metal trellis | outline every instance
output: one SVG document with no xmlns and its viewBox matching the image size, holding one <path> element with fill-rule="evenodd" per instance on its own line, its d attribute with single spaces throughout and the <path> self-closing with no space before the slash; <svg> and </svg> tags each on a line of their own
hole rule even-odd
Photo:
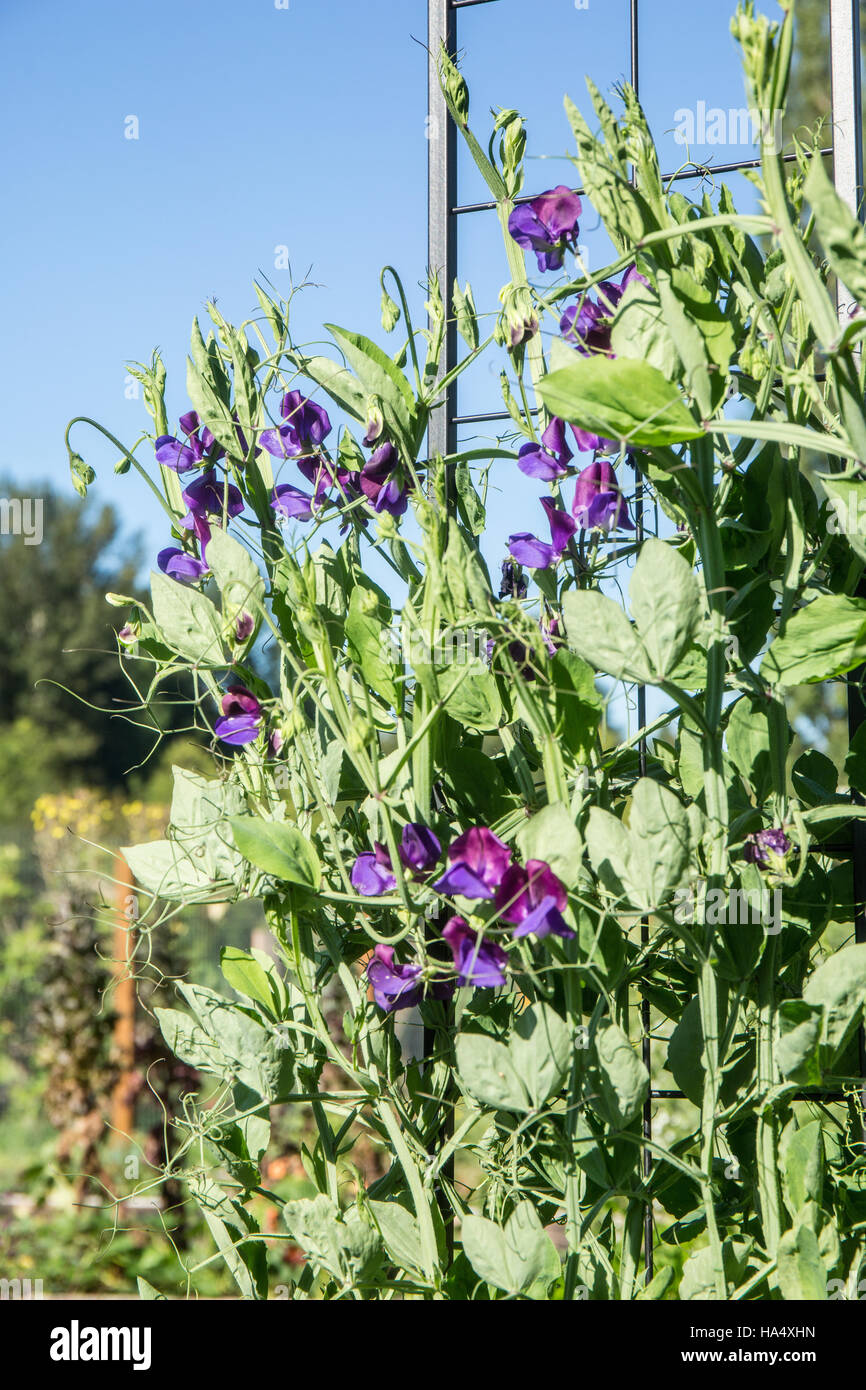
<svg viewBox="0 0 866 1390">
<path fill-rule="evenodd" d="M 442 43 L 451 57 L 457 54 L 457 11 L 498 0 L 428 0 L 428 263 L 431 273 L 438 275 L 441 294 L 447 311 L 457 271 L 457 219 L 497 208 L 495 201 L 457 202 L 456 133 L 439 86 L 438 59 Z M 862 216 L 863 186 L 862 119 L 860 68 L 860 0 L 828 0 L 833 142 L 820 153 L 833 156 L 834 181 L 841 196 L 858 216 Z M 509 420 L 507 410 L 457 414 L 455 385 L 431 417 L 428 454 L 455 454 L 459 426 Z M 866 944 L 866 821 L 854 819 L 850 845 L 833 847 L 836 855 L 848 854 L 853 862 L 856 942 Z M 620 0 L 628 8 L 628 70 L 634 91 L 640 91 L 640 0 Z M 852 737 L 866 717 L 866 670 L 865 666 L 848 677 L 848 721 Z M 651 1173 L 652 1109 L 653 1101 L 686 1098 L 680 1090 L 650 1089 L 642 1117 L 644 1178 Z M 760 168 L 761 160 L 752 158 L 712 165 L 706 172 L 698 166 L 665 174 L 665 183 L 699 177 L 702 173 L 729 174 Z M 451 313 L 439 367 L 444 373 L 456 365 L 456 331 Z M 642 1056 L 651 1077 L 651 1026 L 649 1002 L 641 1002 Z M 653 1212 L 648 1202 L 644 1232 L 644 1250 L 647 1282 L 653 1274 Z M 644 538 L 644 488 L 638 474 L 633 501 L 638 544 Z M 844 1101 L 844 1093 L 815 1089 L 795 1095 L 793 1100 Z M 861 1098 L 866 1111 L 866 1027 L 859 1030 L 860 1068 L 864 1083 Z M 646 689 L 637 687 L 638 725 L 646 728 Z M 639 769 L 644 776 L 647 768 L 647 743 L 645 735 L 638 742 Z M 649 919 L 641 921 L 641 945 L 649 942 Z M 430 1055 L 433 1037 L 425 1036 L 425 1055 Z M 540 189 L 515 200 L 528 203 Z M 866 598 L 866 582 L 860 592 Z"/>
</svg>

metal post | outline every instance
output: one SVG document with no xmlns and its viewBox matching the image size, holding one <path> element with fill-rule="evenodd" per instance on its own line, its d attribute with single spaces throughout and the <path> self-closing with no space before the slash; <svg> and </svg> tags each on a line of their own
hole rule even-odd
<svg viewBox="0 0 866 1390">
<path fill-rule="evenodd" d="M 862 217 L 863 177 L 860 16 L 859 0 L 830 0 L 830 40 L 834 181 L 837 191 L 857 217 Z M 866 825 L 860 818 L 852 822 L 852 862 L 855 940 L 866 944 Z M 862 666 L 848 675 L 848 716 L 849 738 L 853 738 L 865 720 L 864 691 L 866 687 L 866 666 Z M 862 1081 L 861 1102 L 866 1114 L 866 1029 L 862 1024 L 859 1033 L 859 1064 Z M 850 297 L 843 284 L 837 284 L 837 304 L 840 314 L 846 314 Z M 866 598 L 866 583 L 862 577 L 858 586 L 858 596 Z M 863 798 L 854 792 L 853 801 L 862 803 Z M 866 1137 L 866 1123 L 864 1119 L 864 1141 Z"/>
<path fill-rule="evenodd" d="M 431 280 L 436 276 L 445 313 L 445 333 L 439 363 L 440 377 L 456 364 L 456 325 L 451 311 L 452 289 L 456 273 L 456 244 L 454 208 L 456 204 L 456 129 L 447 108 L 439 81 L 439 62 L 442 46 L 453 59 L 456 51 L 456 29 L 454 8 L 450 0 L 428 0 L 428 267 Z M 440 404 L 431 412 L 428 428 L 428 458 L 452 456 L 456 451 L 456 393 L 453 386 L 447 389 Z M 441 1118 L 430 1141 L 432 1154 L 453 1136 L 456 1095 L 452 1079 L 443 1094 Z M 441 1183 L 436 1184 L 436 1195 L 445 1230 L 446 1245 L 449 1261 L 454 1255 L 454 1221 L 452 1208 Z M 432 1066 L 437 1044 L 436 1028 L 425 1027 L 423 1031 L 423 1056 Z M 427 923 L 426 936 L 430 946 L 441 945 L 442 920 Z M 454 1187 L 454 1158 L 453 1153 L 441 1170 L 442 1181 Z M 445 505 L 450 514 L 453 509 L 453 477 L 445 477 Z M 453 1020 L 453 1005 L 444 1004 L 449 1025 Z"/>
<path fill-rule="evenodd" d="M 830 45 L 834 166 L 834 180 L 837 191 L 855 214 L 860 215 L 863 186 L 862 119 L 860 52 L 860 23 L 859 0 L 830 0 Z"/>
<path fill-rule="evenodd" d="M 428 264 L 431 275 L 437 276 L 446 315 L 446 330 L 440 361 L 440 375 L 450 370 L 456 362 L 456 327 L 450 309 L 452 288 L 456 273 L 456 245 L 454 209 L 456 202 L 456 129 L 449 115 L 439 81 L 439 56 L 443 42 L 451 57 L 456 52 L 455 15 L 450 0 L 428 0 Z M 446 456 L 456 452 L 455 389 L 452 385 L 446 393 L 444 402 L 431 412 L 428 434 L 428 454 Z"/>
</svg>

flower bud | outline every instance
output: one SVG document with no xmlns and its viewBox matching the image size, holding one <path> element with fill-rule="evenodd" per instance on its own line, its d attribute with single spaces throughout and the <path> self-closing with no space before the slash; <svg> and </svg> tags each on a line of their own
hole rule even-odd
<svg viewBox="0 0 866 1390">
<path fill-rule="evenodd" d="M 443 43 L 440 50 L 440 77 L 446 97 L 457 121 L 464 128 L 468 125 L 469 103 L 469 94 L 466 82 Z"/>
</svg>

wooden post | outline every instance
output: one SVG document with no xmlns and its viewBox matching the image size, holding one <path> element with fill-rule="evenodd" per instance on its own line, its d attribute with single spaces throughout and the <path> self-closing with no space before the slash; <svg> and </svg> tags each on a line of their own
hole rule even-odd
<svg viewBox="0 0 866 1390">
<path fill-rule="evenodd" d="M 133 931 L 137 915 L 132 873 L 125 859 L 119 853 L 115 859 L 115 912 L 113 942 L 113 969 L 115 977 L 114 1006 L 115 1010 L 114 1045 L 120 1073 L 112 1095 L 111 1123 L 115 1131 L 129 1135 L 134 1128 L 135 1118 L 133 1071 L 135 1067 L 135 1012 L 136 1004 L 135 983 L 130 965 L 134 952 Z"/>
</svg>

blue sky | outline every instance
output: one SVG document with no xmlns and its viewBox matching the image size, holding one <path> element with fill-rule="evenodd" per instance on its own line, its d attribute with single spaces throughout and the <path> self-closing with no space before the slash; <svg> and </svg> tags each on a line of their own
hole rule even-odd
<svg viewBox="0 0 866 1390">
<path fill-rule="evenodd" d="M 126 360 L 146 360 L 159 344 L 169 371 L 169 413 L 185 410 L 184 364 L 191 319 L 214 294 L 224 315 L 238 321 L 255 307 L 250 282 L 261 271 L 286 288 L 289 274 L 274 268 L 275 249 L 287 245 L 295 275 L 318 283 L 296 303 L 295 334 L 299 340 L 320 338 L 319 323 L 331 320 L 380 338 L 378 271 L 393 262 L 414 287 L 424 271 L 426 171 L 426 6 L 423 0 L 291 0 L 281 9 L 271 0 L 150 0 L 147 5 L 118 4 L 116 0 L 3 0 L 0 117 L 5 134 L 1 367 L 6 405 L 0 435 L 0 472 L 35 492 L 41 479 L 69 488 L 63 430 L 72 414 L 90 414 L 128 442 L 147 424 L 142 401 L 127 398 Z M 517 106 L 529 121 L 528 192 L 574 179 L 561 100 L 566 90 L 586 112 L 585 72 L 604 90 L 627 75 L 627 0 L 499 0 L 458 12 L 458 36 L 471 89 L 473 122 L 486 143 L 489 106 Z M 734 0 L 641 0 L 641 93 L 668 170 L 684 157 L 672 136 L 677 107 L 743 105 L 742 82 L 728 23 Z M 118 506 L 152 553 L 167 541 L 163 517 L 138 478 L 112 476 L 113 450 L 80 428 L 74 442 L 100 475 L 93 496 Z M 479 309 L 491 311 L 507 272 L 490 216 L 460 219 L 460 275 L 472 281 Z M 537 521 L 537 489 L 504 463 L 494 477 L 502 490 L 492 504 L 492 553 L 508 533 Z M 477 371 L 460 394 L 463 411 L 498 407 L 498 365 Z M 596 266 L 605 260 L 606 242 L 589 210 L 580 233 Z M 460 156 L 461 199 L 484 196 L 473 168 Z M 721 162 L 749 152 L 718 145 L 693 151 Z M 138 121 L 138 139 L 125 138 L 131 116 Z"/>
</svg>

